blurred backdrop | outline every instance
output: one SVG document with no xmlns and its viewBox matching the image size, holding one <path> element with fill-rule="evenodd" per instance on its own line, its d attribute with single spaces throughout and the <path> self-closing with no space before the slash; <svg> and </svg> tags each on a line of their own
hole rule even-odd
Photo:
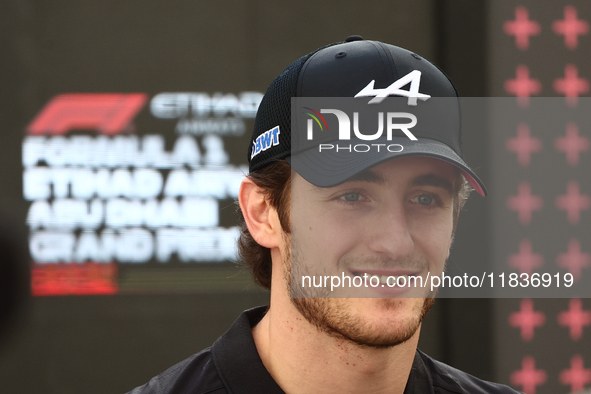
<svg viewBox="0 0 591 394">
<path fill-rule="evenodd" d="M 236 215 L 234 202 L 238 185 L 247 168 L 246 151 L 257 105 L 271 80 L 293 60 L 317 48 L 355 34 L 407 48 L 438 64 L 451 77 L 462 97 L 520 97 L 514 105 L 527 113 L 527 97 L 570 97 L 575 107 L 589 95 L 591 4 L 583 0 L 565 2 L 444 0 L 340 2 L 215 1 L 124 1 L 4 0 L 0 6 L 0 167 L 3 220 L 2 244 L 15 251 L 1 254 L 10 283 L 27 283 L 7 288 L 21 312 L 8 311 L 0 355 L 0 385 L 6 393 L 124 393 L 179 361 L 209 345 L 224 332 L 243 309 L 269 302 L 268 297 L 235 262 Z M 475 260 L 493 269 L 527 273 L 527 262 L 541 262 L 560 272 L 578 272 L 583 279 L 591 277 L 590 129 L 567 121 L 564 128 L 537 132 L 526 120 L 518 120 L 498 133 L 481 128 L 463 132 L 464 157 L 489 187 L 489 198 L 472 197 L 461 215 L 449 265 L 465 269 Z M 568 393 L 591 386 L 591 299 L 456 299 L 439 299 L 424 324 L 420 348 L 430 355 L 481 378 L 502 382 L 528 393 Z M 23 287 L 31 297 L 21 303 Z M 554 203 L 564 194 L 567 203 Z M 29 254 L 23 258 L 21 243 Z"/>
</svg>

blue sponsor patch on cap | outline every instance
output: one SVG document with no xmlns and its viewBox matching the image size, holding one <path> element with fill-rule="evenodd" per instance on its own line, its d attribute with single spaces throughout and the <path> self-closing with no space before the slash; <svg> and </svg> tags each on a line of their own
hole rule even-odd
<svg viewBox="0 0 591 394">
<path fill-rule="evenodd" d="M 253 158 L 261 152 L 266 150 L 274 146 L 279 145 L 279 137 L 280 131 L 279 126 L 275 126 L 275 127 L 263 133 L 253 141 L 251 159 Z"/>
</svg>

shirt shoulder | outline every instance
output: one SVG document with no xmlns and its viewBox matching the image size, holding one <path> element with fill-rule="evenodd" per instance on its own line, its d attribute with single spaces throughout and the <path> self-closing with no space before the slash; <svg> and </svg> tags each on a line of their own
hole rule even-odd
<svg viewBox="0 0 591 394">
<path fill-rule="evenodd" d="M 180 362 L 153 378 L 147 383 L 132 390 L 127 394 L 226 394 L 227 392 L 214 364 L 210 347 L 200 352 Z"/>
<path fill-rule="evenodd" d="M 448 393 L 461 394 L 519 394 L 519 392 L 505 385 L 494 383 L 477 378 L 474 376 L 433 359 L 422 352 L 419 352 L 422 359 L 431 376 L 435 393 L 448 394 Z"/>
</svg>

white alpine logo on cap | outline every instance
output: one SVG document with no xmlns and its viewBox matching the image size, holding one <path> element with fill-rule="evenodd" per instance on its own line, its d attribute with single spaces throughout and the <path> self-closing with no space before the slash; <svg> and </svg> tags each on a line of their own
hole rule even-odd
<svg viewBox="0 0 591 394">
<path fill-rule="evenodd" d="M 425 101 L 431 97 L 430 95 L 419 93 L 420 80 L 421 76 L 421 72 L 417 70 L 413 70 L 387 87 L 382 89 L 374 89 L 375 80 L 373 80 L 364 88 L 354 96 L 355 98 L 360 97 L 375 97 L 369 101 L 368 104 L 375 104 L 380 103 L 388 96 L 392 95 L 408 97 L 408 105 L 415 106 L 417 105 L 417 98 Z M 410 83 L 409 90 L 402 90 L 401 88 L 405 86 Z"/>
</svg>

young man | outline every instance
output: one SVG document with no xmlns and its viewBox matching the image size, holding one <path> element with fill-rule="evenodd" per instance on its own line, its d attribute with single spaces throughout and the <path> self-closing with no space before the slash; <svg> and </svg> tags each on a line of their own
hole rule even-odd
<svg viewBox="0 0 591 394">
<path fill-rule="evenodd" d="M 258 110 L 252 141 L 248 151 L 250 174 L 242 183 L 239 200 L 244 221 L 239 246 L 243 262 L 252 270 L 256 283 L 270 290 L 270 306 L 247 310 L 213 346 L 178 364 L 131 393 L 515 393 L 508 387 L 486 382 L 434 360 L 417 350 L 421 322 L 433 303 L 433 292 L 400 285 L 411 277 L 425 279 L 444 271 L 460 209 L 471 187 L 482 195 L 487 194 L 482 183 L 461 158 L 459 112 L 456 104 L 440 112 L 435 98 L 445 97 L 456 103 L 457 94 L 451 82 L 438 68 L 416 54 L 394 46 L 353 36 L 342 43 L 326 46 L 295 61 L 272 82 Z M 375 133 L 360 130 L 360 113 L 344 113 L 331 98 L 348 98 L 362 105 L 379 104 L 389 97 L 399 97 L 396 112 L 378 112 L 380 125 Z M 324 109 L 303 107 L 310 122 L 297 121 L 299 102 L 292 107 L 291 98 L 323 98 Z M 332 287 L 334 277 L 349 285 Z M 437 115 L 422 116 L 419 107 Z M 314 280 L 326 280 L 319 287 Z"/>
</svg>

